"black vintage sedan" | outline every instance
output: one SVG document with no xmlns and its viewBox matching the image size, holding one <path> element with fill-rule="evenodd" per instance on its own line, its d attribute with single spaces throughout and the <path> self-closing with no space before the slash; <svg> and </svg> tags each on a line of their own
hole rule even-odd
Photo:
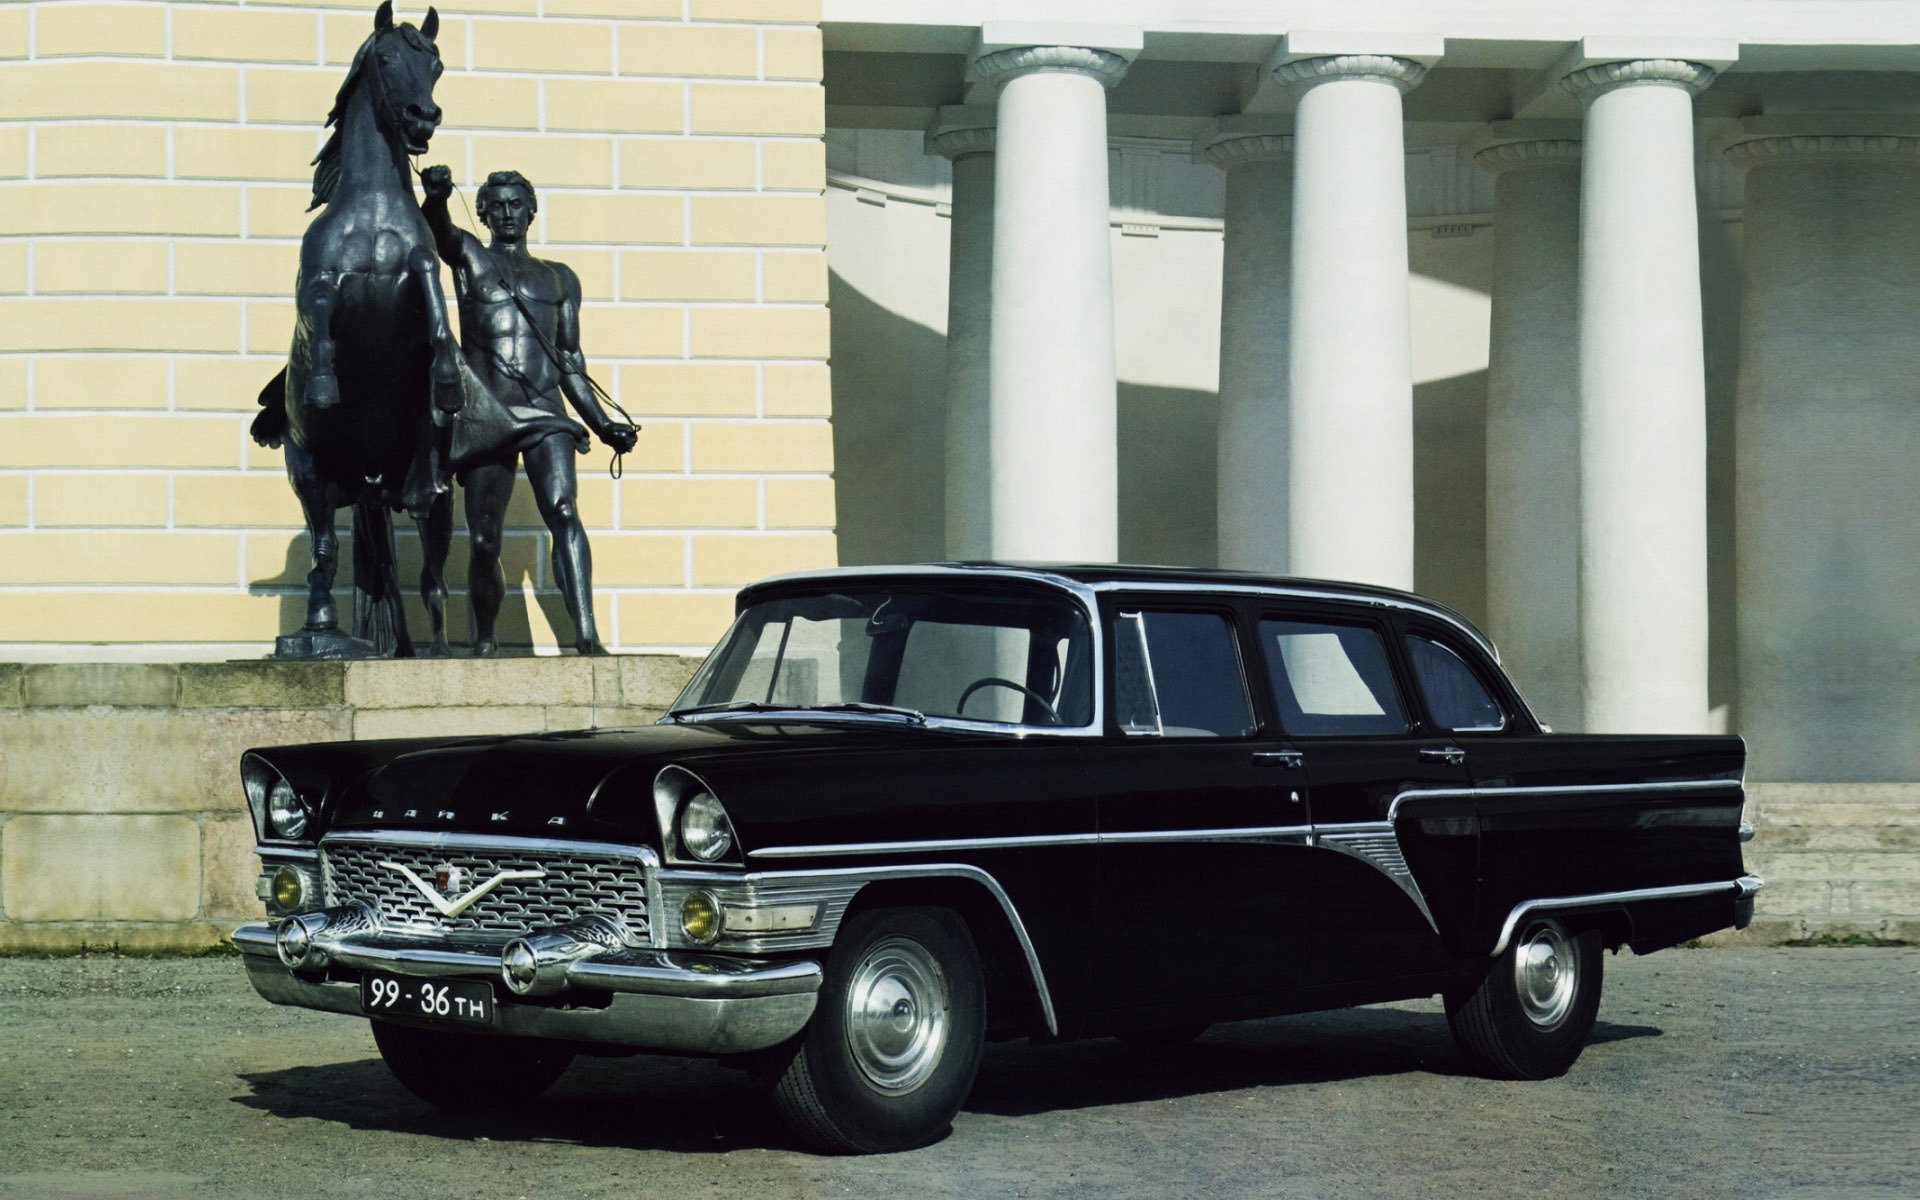
<svg viewBox="0 0 1920 1200">
<path fill-rule="evenodd" d="M 1440 994 L 1463 1053 L 1491 1076 L 1533 1079 L 1564 1073 L 1582 1051 L 1600 1002 L 1603 950 L 1652 951 L 1749 920 L 1759 882 L 1742 868 L 1743 745 L 1737 737 L 1552 735 L 1528 712 L 1482 633 L 1440 604 L 1390 589 L 1219 572 L 1122 567 L 957 564 L 841 570 L 771 579 L 742 591 L 735 623 L 663 721 L 651 727 L 509 737 L 343 743 L 254 749 L 242 758 L 271 920 L 235 931 L 253 984 L 267 1000 L 368 1017 L 380 1051 L 402 1085 L 448 1108 L 519 1102 L 538 1094 L 581 1052 L 713 1055 L 753 1071 L 801 1139 L 829 1151 L 888 1151 L 937 1139 L 966 1099 L 988 1038 L 1187 1040 L 1215 1022 Z"/>
</svg>

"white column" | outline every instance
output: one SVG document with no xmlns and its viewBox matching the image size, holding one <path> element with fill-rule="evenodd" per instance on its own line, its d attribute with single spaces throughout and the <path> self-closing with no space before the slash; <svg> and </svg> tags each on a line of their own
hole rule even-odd
<svg viewBox="0 0 1920 1200">
<path fill-rule="evenodd" d="M 1488 624 L 1506 666 L 1537 716 L 1562 732 L 1581 729 L 1578 476 L 1579 468 L 1578 297 L 1580 142 L 1574 137 L 1538 137 L 1493 143 L 1473 156 L 1477 165 L 1496 173 L 1490 356 L 1487 386 L 1486 503 Z"/>
<path fill-rule="evenodd" d="M 1860 114 L 1750 119 L 1727 150 L 1729 160 L 1747 168 L 1743 222 L 1745 283 L 1736 420 L 1736 593 L 1739 658 L 1738 729 L 1749 740 L 1751 776 L 1773 781 L 1913 781 L 1920 775 L 1920 376 L 1920 121 Z"/>
<path fill-rule="evenodd" d="M 1289 570 L 1296 574 L 1412 588 L 1414 555 L 1412 398 L 1402 93 L 1419 83 L 1425 68 L 1411 60 L 1381 55 L 1346 55 L 1291 62 L 1275 69 L 1276 80 L 1305 89 L 1296 108 L 1289 355 L 1290 425 L 1288 470 Z"/>
<path fill-rule="evenodd" d="M 989 407 L 991 555 L 997 559 L 1113 561 L 1117 556 L 1117 402 L 1109 216 L 1106 90 L 1124 74 L 1126 59 L 1103 50 L 1070 46 L 1037 46 L 993 52 L 975 62 L 980 79 L 999 88 L 992 261 Z"/>
<path fill-rule="evenodd" d="M 1281 573 L 1288 572 L 1288 365 L 1292 235 L 1292 136 L 1238 127 L 1229 120 L 1204 135 L 1196 147 L 1201 157 L 1226 171 L 1217 472 L 1218 564 L 1226 568 Z"/>
<path fill-rule="evenodd" d="M 927 150 L 951 160 L 949 301 L 946 352 L 945 473 L 945 554 L 953 560 L 977 560 L 991 557 L 991 526 L 989 382 L 995 170 L 994 129 L 989 125 L 953 124 L 946 113 L 926 137 Z"/>
<path fill-rule="evenodd" d="M 1706 729 L 1708 651 L 1705 402 L 1692 98 L 1714 78 L 1712 69 L 1688 61 L 1646 59 L 1589 67 L 1567 75 L 1563 85 L 1585 104 L 1579 295 L 1581 629 L 1585 724 L 1593 732 L 1687 733 Z"/>
</svg>

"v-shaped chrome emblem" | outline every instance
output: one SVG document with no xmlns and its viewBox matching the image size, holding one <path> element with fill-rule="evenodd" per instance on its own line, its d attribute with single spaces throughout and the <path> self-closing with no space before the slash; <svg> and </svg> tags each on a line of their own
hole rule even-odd
<svg viewBox="0 0 1920 1200">
<path fill-rule="evenodd" d="M 379 862 L 380 867 L 396 871 L 403 875 L 433 906 L 444 917 L 455 917 L 493 891 L 502 883 L 517 880 L 545 878 L 544 870 L 503 870 L 457 899 L 450 900 L 442 895 L 429 883 L 402 864 L 391 862 Z"/>
</svg>

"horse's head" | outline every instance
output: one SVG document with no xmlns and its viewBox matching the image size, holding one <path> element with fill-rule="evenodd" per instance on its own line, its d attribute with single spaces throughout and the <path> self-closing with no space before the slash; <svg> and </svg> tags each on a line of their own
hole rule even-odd
<svg viewBox="0 0 1920 1200">
<path fill-rule="evenodd" d="M 442 116 L 431 95 L 444 66 L 434 42 L 439 23 L 437 11 L 430 7 L 421 27 L 394 23 L 391 0 L 385 0 L 376 11 L 374 31 L 357 53 L 341 98 L 359 81 L 369 87 L 376 118 L 384 134 L 398 141 L 409 155 L 424 154 Z"/>
</svg>

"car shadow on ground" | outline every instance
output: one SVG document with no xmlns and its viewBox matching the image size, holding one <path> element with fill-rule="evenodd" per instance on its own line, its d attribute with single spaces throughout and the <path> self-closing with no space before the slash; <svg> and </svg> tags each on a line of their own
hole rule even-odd
<svg viewBox="0 0 1920 1200">
<path fill-rule="evenodd" d="M 714 1154 L 752 1148 L 792 1149 L 795 1145 L 745 1074 L 708 1061 L 642 1055 L 628 1058 L 582 1057 L 546 1096 L 515 1109 L 457 1113 L 437 1110 L 403 1090 L 377 1058 L 241 1075 L 249 1090 L 234 1102 L 282 1117 L 464 1141 L 541 1142 Z M 990 1045 L 965 1112 L 1012 1117 L 1149 1102 L 1258 1088 L 1283 1088 L 1399 1074 L 1472 1075 L 1439 1014 L 1391 1009 L 1356 1009 L 1217 1026 L 1189 1045 L 1150 1048 L 1103 1038 L 1051 1046 L 1022 1041 Z M 1589 1045 L 1662 1035 L 1656 1026 L 1597 1023 Z"/>
</svg>

